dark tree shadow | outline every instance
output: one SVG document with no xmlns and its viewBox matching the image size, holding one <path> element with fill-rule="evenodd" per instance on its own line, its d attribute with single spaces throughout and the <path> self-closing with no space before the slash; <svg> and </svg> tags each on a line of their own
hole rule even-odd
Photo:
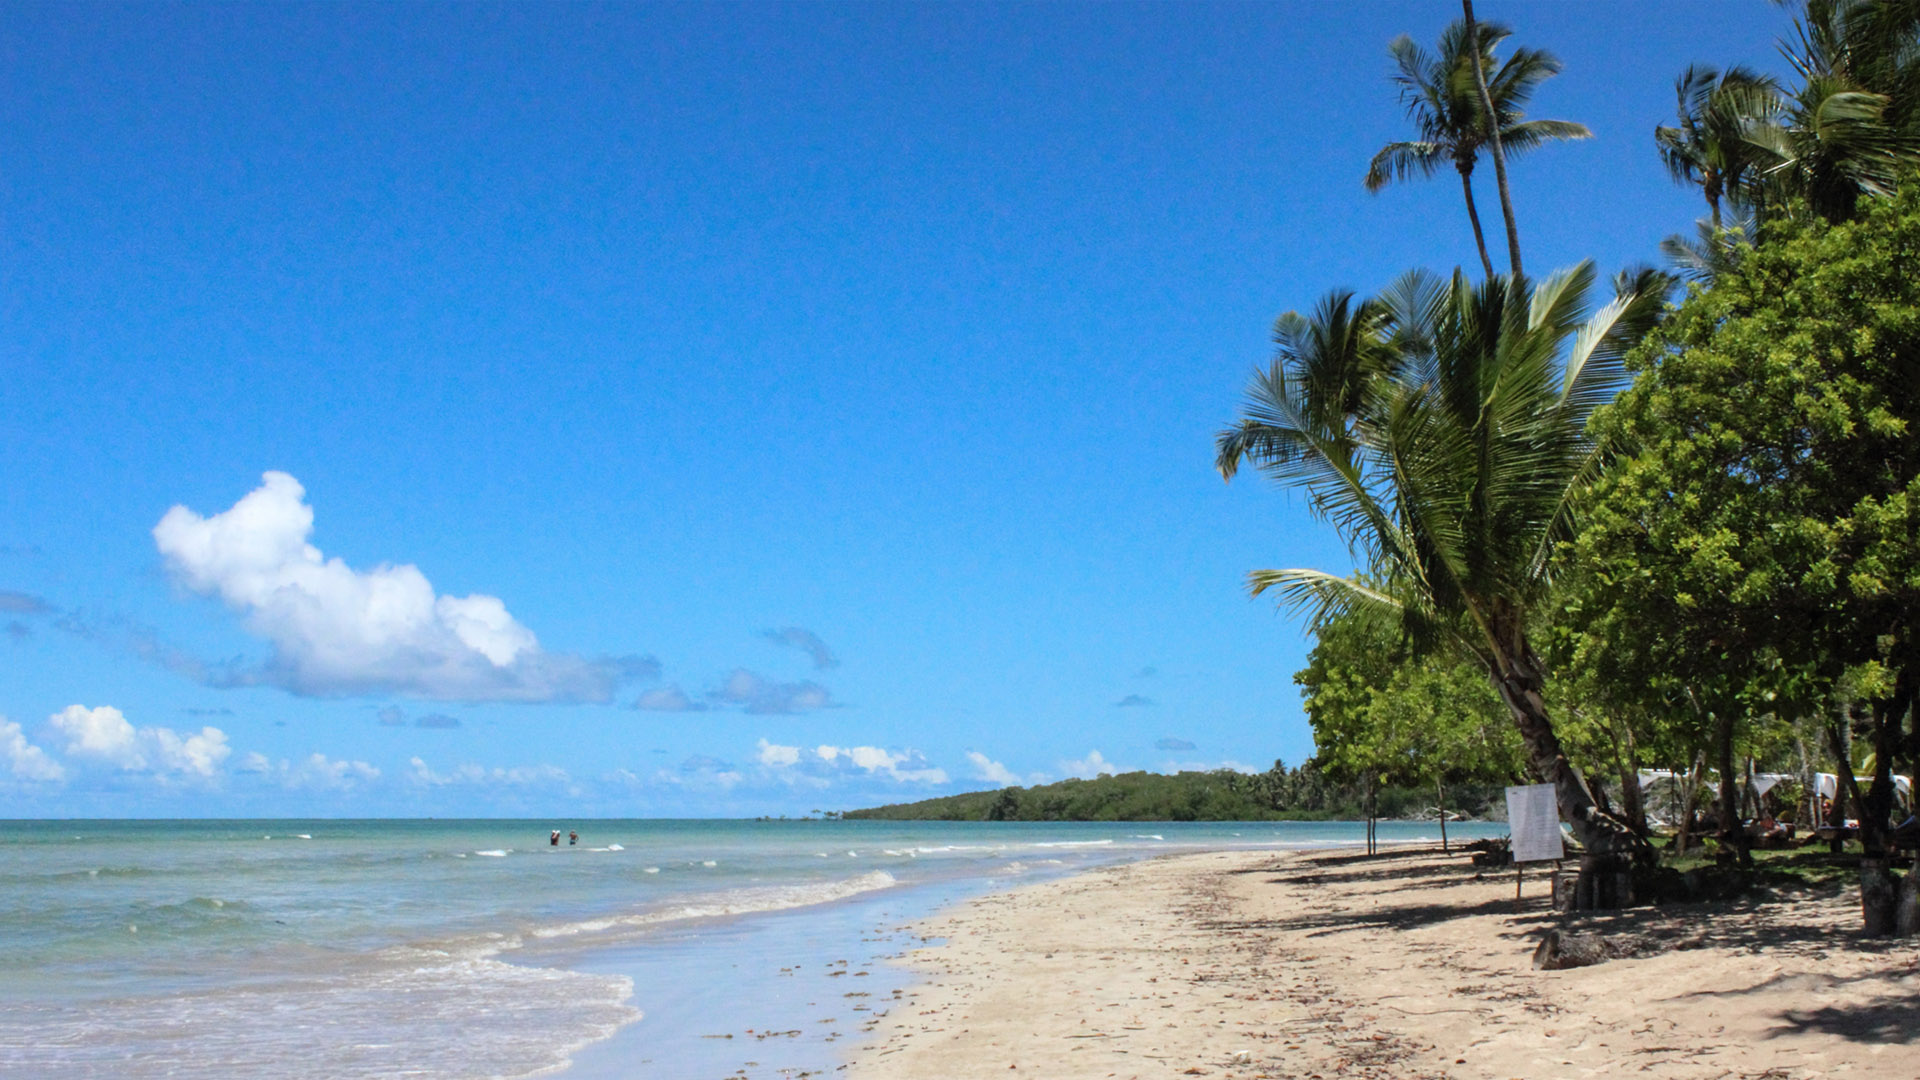
<svg viewBox="0 0 1920 1080">
<path fill-rule="evenodd" d="M 1402 929 L 1437 925 L 1456 918 L 1496 915 L 1513 917 L 1508 937 L 1526 937 L 1550 926 L 1618 936 L 1638 942 L 1646 953 L 1712 947 L 1751 954 L 1798 955 L 1819 959 L 1827 950 L 1880 955 L 1896 949 L 1896 941 L 1865 937 L 1843 900 L 1850 886 L 1839 882 L 1774 890 L 1762 887 L 1732 899 L 1648 905 L 1613 911 L 1554 913 L 1547 910 L 1545 869 L 1528 868 L 1525 879 L 1533 892 L 1519 906 L 1509 897 L 1468 905 L 1409 903 L 1367 911 L 1307 912 L 1270 923 L 1326 933 L 1345 927 L 1375 926 Z M 1514 868 L 1476 868 L 1464 854 L 1438 861 L 1438 848 L 1391 849 L 1372 856 L 1349 852 L 1317 854 L 1248 868 L 1237 872 L 1268 874 L 1270 884 L 1304 886 L 1379 883 L 1396 893 L 1414 894 L 1482 880 L 1489 884 L 1512 880 Z M 1781 902 L 1842 900 L 1826 923 L 1772 917 Z"/>
<path fill-rule="evenodd" d="M 1811 1031 L 1824 1033 L 1861 1043 L 1911 1045 L 1920 1040 L 1920 1001 L 1904 997 L 1884 997 L 1872 1001 L 1848 1004 L 1833 1004 L 1807 1010 L 1789 1010 L 1781 1014 L 1782 1023 L 1769 1031 L 1768 1038 L 1776 1038 L 1797 1035 Z"/>
<path fill-rule="evenodd" d="M 1514 930 L 1506 936 L 1524 936 L 1559 923 L 1560 919 L 1549 909 L 1545 897 L 1528 900 L 1517 908 L 1514 901 L 1505 898 L 1476 904 L 1412 904 L 1378 908 L 1366 911 L 1340 910 L 1298 914 L 1276 919 L 1210 922 L 1202 925 L 1211 929 L 1285 929 L 1304 930 L 1317 937 L 1356 929 L 1377 928 L 1403 931 L 1438 925 L 1457 920 L 1492 915 L 1508 917 Z"/>
</svg>

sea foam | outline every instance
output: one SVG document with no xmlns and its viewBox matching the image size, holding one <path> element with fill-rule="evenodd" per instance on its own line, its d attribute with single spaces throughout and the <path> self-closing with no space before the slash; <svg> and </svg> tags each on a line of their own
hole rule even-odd
<svg viewBox="0 0 1920 1080">
<path fill-rule="evenodd" d="M 853 878 L 824 882 L 743 888 L 676 898 L 673 903 L 654 909 L 626 914 L 573 921 L 530 931 L 536 939 L 595 938 L 594 945 L 606 944 L 605 938 L 626 938 L 666 924 L 689 920 L 737 916 L 792 909 L 836 901 L 896 885 L 895 877 L 879 869 Z"/>
</svg>

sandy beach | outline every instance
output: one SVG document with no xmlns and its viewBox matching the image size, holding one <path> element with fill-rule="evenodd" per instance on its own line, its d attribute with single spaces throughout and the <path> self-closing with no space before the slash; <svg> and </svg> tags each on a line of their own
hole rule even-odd
<svg viewBox="0 0 1920 1080">
<path fill-rule="evenodd" d="M 1111 867 L 967 902 L 913 928 L 933 942 L 903 958 L 925 981 L 876 1007 L 847 1075 L 862 1080 L 1028 1076 L 1050 1078 L 1483 1078 L 1901 1078 L 1920 1076 L 1920 946 L 1859 937 L 1857 901 L 1850 891 L 1814 892 L 1572 918 L 1550 912 L 1544 875 L 1531 875 L 1519 906 L 1512 871 L 1478 873 L 1464 856 L 1421 850 L 1382 854 L 1234 852 L 1172 857 Z M 1608 935 L 1642 954 L 1566 971 L 1534 970 L 1531 954 L 1544 933 L 1554 927 Z"/>
</svg>

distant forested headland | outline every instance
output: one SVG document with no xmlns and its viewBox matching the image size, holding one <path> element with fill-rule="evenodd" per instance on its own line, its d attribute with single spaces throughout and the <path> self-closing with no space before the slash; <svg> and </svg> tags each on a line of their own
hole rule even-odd
<svg viewBox="0 0 1920 1080">
<path fill-rule="evenodd" d="M 845 819 L 981 821 L 1194 821 L 1353 820 L 1366 818 L 1368 789 L 1363 782 L 1336 782 L 1311 763 L 1297 768 L 1278 761 L 1268 772 L 1252 774 L 1226 770 L 1161 774 L 1139 771 L 1082 780 L 1072 779 L 1030 788 L 1012 787 L 845 812 Z M 1377 816 L 1393 818 L 1433 815 L 1436 789 L 1386 786 L 1373 791 Z M 1446 790 L 1449 812 L 1481 814 L 1502 794 L 1498 786 L 1480 785 Z"/>
</svg>

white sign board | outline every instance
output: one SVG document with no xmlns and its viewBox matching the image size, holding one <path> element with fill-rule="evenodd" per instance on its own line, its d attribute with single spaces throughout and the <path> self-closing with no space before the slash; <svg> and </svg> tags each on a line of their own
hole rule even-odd
<svg viewBox="0 0 1920 1080">
<path fill-rule="evenodd" d="M 1506 787 L 1506 798 L 1512 844 L 1512 857 L 1516 863 L 1559 860 L 1565 857 L 1554 785 L 1549 784 Z"/>
</svg>

